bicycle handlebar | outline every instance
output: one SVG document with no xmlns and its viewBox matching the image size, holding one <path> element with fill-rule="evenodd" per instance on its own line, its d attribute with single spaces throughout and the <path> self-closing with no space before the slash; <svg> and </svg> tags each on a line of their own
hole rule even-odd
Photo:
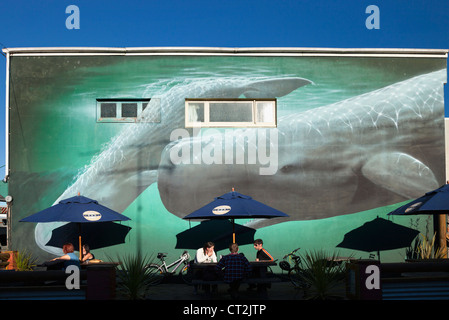
<svg viewBox="0 0 449 320">
<path fill-rule="evenodd" d="M 283 259 L 288 258 L 286 257 L 290 256 L 294 255 L 295 252 L 301 249 L 299 248 L 296 249 L 291 252 L 292 253 L 286 254 L 283 258 Z"/>
</svg>

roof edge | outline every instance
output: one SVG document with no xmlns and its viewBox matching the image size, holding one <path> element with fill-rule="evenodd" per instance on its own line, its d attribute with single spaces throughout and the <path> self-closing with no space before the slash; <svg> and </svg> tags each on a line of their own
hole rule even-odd
<svg viewBox="0 0 449 320">
<path fill-rule="evenodd" d="M 135 55 L 139 54 L 144 55 L 173 55 L 177 54 L 196 55 L 294 55 L 325 55 L 329 56 L 333 55 L 352 56 L 365 55 L 388 56 L 400 56 L 409 55 L 414 56 L 418 55 L 441 57 L 447 57 L 449 49 L 424 49 L 402 48 L 335 48 L 269 47 L 227 48 L 229 47 L 20 47 L 18 48 L 4 48 L 2 51 L 11 55 L 72 55 L 81 54 L 124 55 Z"/>
</svg>

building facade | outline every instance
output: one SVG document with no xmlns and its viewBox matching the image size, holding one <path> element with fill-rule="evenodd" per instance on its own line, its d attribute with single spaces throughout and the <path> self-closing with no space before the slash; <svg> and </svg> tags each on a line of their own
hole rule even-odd
<svg viewBox="0 0 449 320">
<path fill-rule="evenodd" d="M 42 260 L 60 253 L 60 248 L 50 245 L 52 234 L 63 223 L 28 224 L 18 220 L 79 193 L 132 218 L 124 242 L 96 249 L 95 254 L 100 258 L 139 250 L 148 254 L 167 251 L 173 259 L 186 247 L 192 251 L 206 241 L 222 241 L 233 232 L 225 227 L 215 230 L 216 238 L 205 237 L 198 221 L 185 221 L 183 217 L 233 188 L 238 191 L 288 214 L 289 219 L 245 220 L 235 222 L 255 230 L 254 237 L 261 238 L 272 255 L 278 258 L 298 247 L 308 250 L 323 250 L 357 258 L 367 258 L 371 252 L 338 247 L 346 234 L 379 216 L 431 236 L 434 230 L 433 218 L 416 216 L 387 218 L 387 213 L 404 203 L 446 183 L 444 108 L 447 50 L 413 50 L 232 48 L 18 48 L 4 50 L 7 56 L 7 158 L 8 192 L 13 197 L 11 246 L 16 250 L 30 249 Z M 400 262 L 407 254 L 407 247 L 382 252 L 382 259 Z M 248 257 L 256 256 L 251 243 L 240 246 Z M 188 230 L 192 245 L 178 236 Z"/>
</svg>

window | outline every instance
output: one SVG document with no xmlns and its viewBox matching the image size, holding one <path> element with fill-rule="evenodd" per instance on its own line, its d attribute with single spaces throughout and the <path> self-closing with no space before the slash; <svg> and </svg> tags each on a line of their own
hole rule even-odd
<svg viewBox="0 0 449 320">
<path fill-rule="evenodd" d="M 233 100 L 212 99 L 186 99 L 185 106 L 185 126 L 188 127 L 276 127 L 276 99 L 264 100 L 240 99 Z"/>
<path fill-rule="evenodd" d="M 156 98 L 151 99 L 97 99 L 97 122 L 160 122 L 161 115 L 160 110 L 160 100 Z M 146 110 L 148 106 L 150 109 Z"/>
</svg>

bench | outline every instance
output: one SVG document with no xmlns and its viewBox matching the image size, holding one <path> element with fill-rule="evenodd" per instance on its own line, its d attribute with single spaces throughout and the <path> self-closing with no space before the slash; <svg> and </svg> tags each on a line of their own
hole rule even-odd
<svg viewBox="0 0 449 320">
<path fill-rule="evenodd" d="M 87 285 L 83 284 L 87 278 L 87 271 L 80 271 L 80 279 L 82 282 L 79 290 L 68 290 L 65 284 L 68 274 L 61 270 L 41 271 L 28 271 L 0 270 L 0 300 L 16 300 L 57 299 L 67 299 L 71 300 L 86 299 Z"/>
<path fill-rule="evenodd" d="M 116 280 L 115 263 L 107 263 L 105 264 L 93 264 L 89 265 L 84 269 L 79 269 L 79 289 L 71 289 L 66 287 L 66 281 L 71 274 L 62 270 L 28 271 L 0 270 L 0 300 L 11 299 L 38 299 L 39 297 L 49 299 L 76 299 L 99 300 L 110 300 L 115 298 Z"/>
<path fill-rule="evenodd" d="M 250 264 L 254 272 L 253 275 L 242 279 L 241 284 L 257 285 L 260 290 L 266 293 L 266 289 L 270 286 L 267 286 L 272 283 L 281 282 L 281 279 L 275 276 L 271 272 L 267 272 L 268 267 L 277 265 L 275 261 L 250 261 Z M 191 283 L 196 286 L 203 285 L 218 285 L 223 284 L 230 285 L 226 282 L 221 278 L 212 280 L 202 278 L 205 274 L 201 272 L 197 273 L 197 271 L 202 271 L 215 273 L 218 275 L 220 275 L 216 273 L 215 267 L 218 263 L 205 263 L 201 264 L 195 263 L 190 263 L 190 271 L 193 277 Z M 259 277 L 254 277 L 255 274 L 259 274 Z"/>
<path fill-rule="evenodd" d="M 449 299 L 449 259 L 428 260 L 407 260 L 407 262 L 379 263 L 379 261 L 371 260 L 355 260 L 347 265 L 347 294 L 348 298 L 353 299 L 399 300 L 445 300 Z M 366 283 L 362 276 L 366 275 L 366 268 L 371 265 L 377 265 L 380 271 L 379 275 L 380 285 L 378 288 L 367 288 Z"/>
<path fill-rule="evenodd" d="M 277 277 L 268 277 L 264 278 L 245 278 L 240 282 L 243 284 L 247 283 L 248 284 L 267 284 L 281 282 L 281 279 Z M 229 284 L 223 280 L 211 280 L 193 279 L 192 282 L 193 285 L 212 285 L 225 284 Z"/>
</svg>

